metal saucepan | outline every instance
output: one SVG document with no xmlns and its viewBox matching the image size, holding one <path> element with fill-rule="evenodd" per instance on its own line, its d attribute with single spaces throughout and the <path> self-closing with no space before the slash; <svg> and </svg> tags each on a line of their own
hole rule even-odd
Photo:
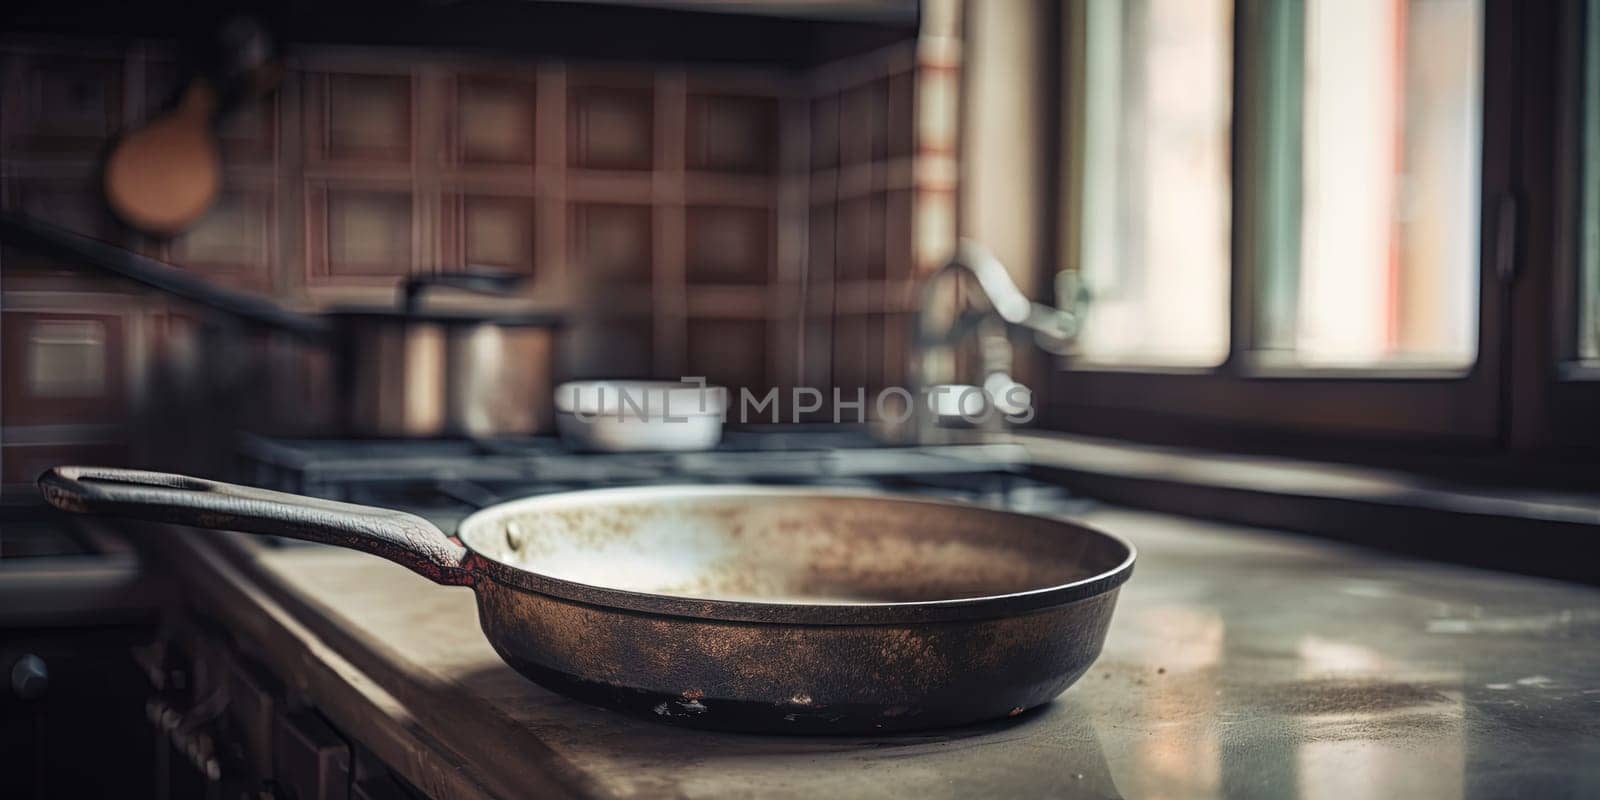
<svg viewBox="0 0 1600 800">
<path fill-rule="evenodd" d="M 509 294 L 523 282 L 523 275 L 488 268 L 470 267 L 463 270 L 413 276 L 404 282 L 398 307 L 337 307 L 325 315 L 333 324 L 343 428 L 354 434 L 372 436 L 481 436 L 529 434 L 549 427 L 553 414 L 551 399 L 555 328 L 562 322 L 555 313 L 507 313 L 431 309 L 422 303 L 423 292 L 440 286 L 491 294 Z"/>
<path fill-rule="evenodd" d="M 1119 538 L 1064 521 L 946 502 L 848 490 L 709 486 L 606 489 L 529 498 L 489 507 L 464 520 L 457 540 L 410 514 L 160 473 L 87 467 L 59 467 L 39 478 L 45 498 L 61 509 L 293 537 L 363 550 L 399 563 L 438 583 L 473 587 L 484 631 L 496 651 L 524 676 L 557 692 L 664 721 L 711 728 L 788 733 L 866 733 L 948 726 L 1015 714 L 1051 700 L 1087 670 L 1101 649 L 1119 588 L 1132 572 L 1135 549 Z"/>
<path fill-rule="evenodd" d="M 0 211 L 0 241 L 72 263 L 92 266 L 222 313 L 235 320 L 281 332 L 330 350 L 334 357 L 333 411 L 343 432 L 364 436 L 482 436 L 531 434 L 551 425 L 555 333 L 563 321 L 560 314 L 523 308 L 443 308 L 423 301 L 425 293 L 441 287 L 512 296 L 525 276 L 485 266 L 409 276 L 400 280 L 397 304 L 357 308 L 343 307 L 321 314 L 306 314 L 279 306 L 267 298 L 214 285 L 181 268 L 30 218 Z M 296 373 L 261 380 L 263 385 L 297 382 Z"/>
</svg>

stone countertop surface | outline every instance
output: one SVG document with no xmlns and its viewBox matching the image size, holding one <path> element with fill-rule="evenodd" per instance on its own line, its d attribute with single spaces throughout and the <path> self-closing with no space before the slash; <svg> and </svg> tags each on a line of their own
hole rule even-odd
<svg viewBox="0 0 1600 800">
<path fill-rule="evenodd" d="M 813 738 L 727 734 L 673 728 L 567 700 L 525 680 L 498 659 L 479 629 L 471 590 L 433 585 L 403 568 L 367 555 L 318 547 L 253 547 L 242 534 L 160 533 L 163 551 L 178 555 L 206 610 L 260 643 L 276 669 L 346 734 L 361 741 L 412 783 L 434 796 L 764 797 L 1295 797 L 1600 796 L 1600 589 L 1410 560 L 1331 542 L 1099 505 L 1074 517 L 1133 540 L 1141 553 L 1133 578 L 1123 588 L 1103 654 L 1087 675 L 1052 703 L 1014 719 L 963 729 L 881 737 Z"/>
</svg>

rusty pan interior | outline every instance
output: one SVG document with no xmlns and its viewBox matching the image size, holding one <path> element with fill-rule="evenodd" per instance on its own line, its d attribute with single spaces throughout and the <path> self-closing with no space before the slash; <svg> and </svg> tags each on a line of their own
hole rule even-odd
<svg viewBox="0 0 1600 800">
<path fill-rule="evenodd" d="M 1120 539 L 1067 522 L 956 503 L 850 490 L 699 486 L 601 490 L 531 498 L 492 507 L 465 520 L 458 536 L 474 552 L 529 575 L 554 579 L 538 588 L 569 584 L 621 592 L 725 602 L 816 605 L 919 604 L 1048 592 L 1090 582 L 1132 566 L 1132 548 Z"/>
</svg>

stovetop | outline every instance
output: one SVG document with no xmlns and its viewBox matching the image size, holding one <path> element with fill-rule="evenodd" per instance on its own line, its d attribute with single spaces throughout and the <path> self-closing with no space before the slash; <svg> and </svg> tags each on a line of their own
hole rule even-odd
<svg viewBox="0 0 1600 800">
<path fill-rule="evenodd" d="M 1026 450 L 1011 444 L 896 445 L 879 442 L 864 430 L 831 426 L 778 426 L 727 432 L 716 450 L 681 453 L 594 453 L 570 451 L 555 437 L 493 439 L 361 440 L 244 438 L 239 448 L 239 480 L 262 487 L 408 511 L 426 517 L 448 531 L 478 508 L 521 497 L 591 488 L 682 483 L 740 483 L 863 487 L 955 498 L 1035 513 L 1067 513 L 1076 503 L 1062 488 L 1027 477 Z"/>
</svg>

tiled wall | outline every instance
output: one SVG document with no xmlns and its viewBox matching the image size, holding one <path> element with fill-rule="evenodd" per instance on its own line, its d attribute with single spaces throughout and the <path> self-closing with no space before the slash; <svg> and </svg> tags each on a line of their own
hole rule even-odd
<svg viewBox="0 0 1600 800">
<path fill-rule="evenodd" d="M 957 65 L 952 33 L 926 27 L 920 42 L 819 68 L 813 79 L 810 120 L 806 304 L 807 312 L 804 367 L 806 384 L 820 388 L 837 387 L 847 399 L 860 387 L 870 396 L 880 388 L 904 382 L 907 346 L 917 299 L 917 277 L 946 259 L 954 239 Z"/>
<path fill-rule="evenodd" d="M 434 52 L 322 49 L 294 53 L 281 90 L 224 125 L 225 190 L 215 208 L 190 232 L 166 243 L 133 234 L 105 216 L 94 181 L 96 162 L 116 131 L 155 114 L 176 88 L 172 54 L 160 43 L 118 47 L 92 43 L 11 39 L 0 43 L 0 203 L 181 265 L 220 284 L 267 293 L 288 305 L 312 309 L 339 302 L 390 302 L 397 282 L 409 273 L 484 264 L 528 272 L 531 299 L 573 312 L 563 368 L 575 376 L 699 375 L 737 386 L 878 386 L 899 378 L 915 276 L 947 245 L 954 199 L 953 132 L 954 59 L 934 46 L 913 42 L 807 71 L 486 59 Z M 151 393 L 145 369 L 180 314 L 167 300 L 80 276 L 7 249 L 0 302 L 4 308 L 3 483 L 27 479 L 34 465 L 18 463 L 25 446 L 97 447 L 125 439 L 114 431 L 130 403 Z"/>
</svg>

